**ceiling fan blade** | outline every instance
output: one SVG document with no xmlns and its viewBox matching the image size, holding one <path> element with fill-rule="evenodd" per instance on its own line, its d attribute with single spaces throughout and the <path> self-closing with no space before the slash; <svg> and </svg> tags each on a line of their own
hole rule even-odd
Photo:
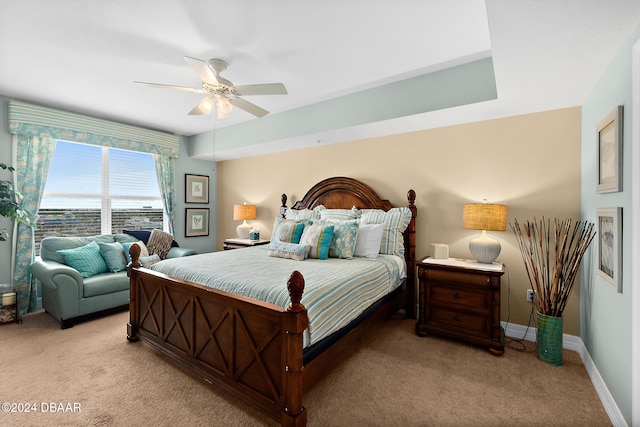
<svg viewBox="0 0 640 427">
<path fill-rule="evenodd" d="M 234 87 L 237 94 L 241 96 L 254 95 L 284 95 L 288 93 L 285 87 L 282 83 L 273 83 L 269 84 L 240 85 L 234 86 Z"/>
<path fill-rule="evenodd" d="M 141 84 L 153 87 L 167 89 L 179 90 L 191 92 L 196 93 L 205 93 L 207 92 L 200 88 L 194 88 L 179 86 L 170 85 L 153 83 L 137 81 L 134 81 L 134 83 Z"/>
<path fill-rule="evenodd" d="M 188 63 L 200 78 L 201 80 L 210 84 L 216 85 L 220 84 L 215 74 L 207 62 L 199 59 L 184 56 L 185 61 Z"/>
<path fill-rule="evenodd" d="M 269 112 L 256 105 L 249 102 L 241 98 L 232 98 L 228 100 L 232 103 L 231 104 L 245 111 L 258 117 L 262 117 L 268 114 Z"/>
<path fill-rule="evenodd" d="M 197 115 L 210 114 L 213 109 L 214 104 L 215 100 L 211 97 L 205 97 L 187 114 L 192 115 Z"/>
</svg>

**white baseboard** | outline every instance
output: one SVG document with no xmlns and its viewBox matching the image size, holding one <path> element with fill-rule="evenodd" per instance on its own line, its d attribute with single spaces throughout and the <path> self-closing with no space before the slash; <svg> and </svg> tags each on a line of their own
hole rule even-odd
<svg viewBox="0 0 640 427">
<path fill-rule="evenodd" d="M 595 364 L 587 350 L 581 338 L 573 335 L 563 334 L 563 348 L 578 352 L 604 408 L 608 415 L 613 426 L 618 427 L 629 427 L 599 372 Z M 502 326 L 505 331 L 505 335 L 509 337 L 535 342 L 537 334 L 537 328 L 509 323 L 501 322 Z"/>
</svg>

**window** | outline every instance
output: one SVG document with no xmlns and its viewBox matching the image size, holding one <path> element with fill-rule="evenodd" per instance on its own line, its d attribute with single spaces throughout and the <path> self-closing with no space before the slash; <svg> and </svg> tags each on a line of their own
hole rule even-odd
<svg viewBox="0 0 640 427">
<path fill-rule="evenodd" d="M 35 233 L 37 246 L 42 238 L 49 236 L 85 236 L 101 234 L 120 233 L 124 229 L 139 229 L 164 228 L 163 206 L 156 175 L 153 156 L 149 154 L 97 146 L 61 141 L 57 141 L 55 152 L 38 214 Z"/>
</svg>

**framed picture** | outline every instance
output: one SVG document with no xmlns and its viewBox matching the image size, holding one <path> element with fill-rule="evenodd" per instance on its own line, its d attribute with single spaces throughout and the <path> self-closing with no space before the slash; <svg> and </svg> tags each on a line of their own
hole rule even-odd
<svg viewBox="0 0 640 427">
<path fill-rule="evenodd" d="M 597 127 L 597 170 L 598 174 L 597 193 L 605 193 L 622 191 L 622 168 L 623 120 L 623 106 L 618 106 L 601 121 Z"/>
<path fill-rule="evenodd" d="M 186 208 L 185 233 L 185 237 L 205 236 L 209 236 L 209 208 Z"/>
<path fill-rule="evenodd" d="M 194 203 L 209 204 L 209 176 L 200 175 L 186 174 L 185 177 L 185 203 Z"/>
<path fill-rule="evenodd" d="M 618 207 L 616 208 L 601 208 L 597 210 L 597 234 L 598 238 L 597 267 L 597 274 L 621 294 L 622 287 L 622 208 Z"/>
</svg>

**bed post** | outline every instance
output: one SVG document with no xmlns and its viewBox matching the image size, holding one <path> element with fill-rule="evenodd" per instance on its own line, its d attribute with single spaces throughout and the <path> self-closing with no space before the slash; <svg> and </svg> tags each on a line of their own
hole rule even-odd
<svg viewBox="0 0 640 427">
<path fill-rule="evenodd" d="M 416 223 L 417 209 L 415 205 L 416 194 L 414 190 L 410 189 L 407 194 L 408 206 L 412 213 L 412 218 L 405 232 L 405 259 L 407 266 L 407 278 L 408 298 L 406 310 L 407 317 L 414 319 L 416 316 L 416 284 L 415 273 L 416 269 L 415 265 L 416 255 Z"/>
<path fill-rule="evenodd" d="M 301 303 L 305 282 L 302 274 L 298 271 L 293 271 L 287 283 L 287 287 L 291 301 L 286 310 L 288 315 L 286 318 L 284 327 L 285 333 L 285 352 L 284 381 L 284 407 L 281 416 L 281 425 L 286 426 L 307 426 L 307 414 L 306 409 L 303 405 L 303 393 L 304 389 L 303 378 L 303 332 L 308 326 L 308 318 L 306 308 Z"/>
<path fill-rule="evenodd" d="M 132 261 L 128 266 L 127 270 L 127 274 L 130 279 L 130 305 L 129 309 L 130 313 L 130 319 L 127 325 L 127 341 L 138 341 L 137 335 L 138 329 L 137 323 L 138 319 L 138 310 L 136 305 L 137 297 L 137 291 L 138 291 L 135 278 L 136 274 L 131 268 L 139 268 L 141 265 L 139 261 L 141 250 L 140 246 L 136 244 L 131 244 L 129 251 Z"/>
<path fill-rule="evenodd" d="M 287 209 L 286 202 L 287 204 L 287 195 L 283 193 L 281 196 L 281 201 L 280 214 L 282 218 L 285 218 L 286 213 Z"/>
</svg>

